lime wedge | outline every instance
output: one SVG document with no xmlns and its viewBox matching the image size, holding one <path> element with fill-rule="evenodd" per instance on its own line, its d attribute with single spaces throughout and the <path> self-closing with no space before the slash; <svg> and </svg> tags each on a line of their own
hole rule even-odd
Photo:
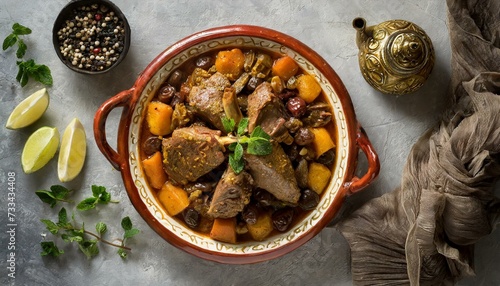
<svg viewBox="0 0 500 286">
<path fill-rule="evenodd" d="M 79 174 L 83 167 L 86 155 L 86 134 L 83 126 L 77 118 L 74 118 L 65 129 L 62 138 L 58 161 L 58 177 L 61 182 L 67 182 L 72 180 Z"/>
<path fill-rule="evenodd" d="M 46 110 L 48 106 L 49 102 L 49 96 L 45 87 L 32 94 L 17 105 L 12 112 L 9 117 L 6 124 L 6 128 L 13 129 L 17 129 L 25 127 L 33 123 L 41 117 Z"/>
<path fill-rule="evenodd" d="M 54 157 L 59 145 L 59 133 L 56 127 L 42 127 L 37 130 L 29 137 L 24 146 L 21 158 L 22 167 L 25 173 L 32 173 L 38 170 L 44 166 Z"/>
</svg>

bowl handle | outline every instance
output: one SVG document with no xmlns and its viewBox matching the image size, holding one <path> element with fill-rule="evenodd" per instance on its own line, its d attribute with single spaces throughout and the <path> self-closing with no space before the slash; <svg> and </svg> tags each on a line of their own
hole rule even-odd
<svg viewBox="0 0 500 286">
<path fill-rule="evenodd" d="M 126 106 L 132 93 L 133 89 L 129 89 L 121 92 L 105 101 L 99 108 L 96 113 L 94 119 L 94 135 L 97 145 L 99 149 L 104 155 L 107 159 L 117 170 L 121 170 L 121 168 L 126 162 L 126 156 L 123 156 L 113 149 L 108 143 L 106 138 L 106 134 L 105 127 L 107 118 L 109 114 L 114 108 L 119 107 Z"/>
<path fill-rule="evenodd" d="M 358 129 L 356 138 L 356 142 L 358 146 L 364 153 L 368 161 L 368 169 L 365 175 L 360 178 L 354 176 L 351 181 L 346 183 L 348 193 L 352 194 L 357 192 L 361 190 L 367 186 L 378 176 L 380 169 L 380 163 L 377 155 L 365 131 L 362 127 L 358 125 Z"/>
</svg>

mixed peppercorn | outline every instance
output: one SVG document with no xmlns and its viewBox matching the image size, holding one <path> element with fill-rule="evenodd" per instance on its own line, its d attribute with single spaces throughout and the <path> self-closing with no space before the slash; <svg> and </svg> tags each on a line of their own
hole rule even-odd
<svg viewBox="0 0 500 286">
<path fill-rule="evenodd" d="M 124 49 L 125 31 L 125 25 L 123 20 L 111 9 L 107 6 L 102 4 L 93 4 L 79 7 L 73 11 L 73 16 L 70 17 L 57 32 L 61 54 L 73 67 L 90 71 L 101 71 L 110 68 L 117 61 Z"/>
</svg>

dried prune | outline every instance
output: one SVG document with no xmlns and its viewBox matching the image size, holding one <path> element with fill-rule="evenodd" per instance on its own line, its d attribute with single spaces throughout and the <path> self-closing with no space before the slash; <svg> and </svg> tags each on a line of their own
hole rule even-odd
<svg viewBox="0 0 500 286">
<path fill-rule="evenodd" d="M 158 100 L 166 104 L 170 104 L 171 101 L 176 91 L 174 87 L 170 85 L 166 85 L 162 87 L 161 87 L 158 93 Z"/>
<path fill-rule="evenodd" d="M 286 206 L 286 203 L 277 199 L 275 196 L 265 190 L 261 189 L 257 189 L 254 193 L 253 196 L 256 201 L 258 206 L 264 208 L 268 207 L 279 208 Z"/>
<path fill-rule="evenodd" d="M 207 56 L 201 56 L 203 57 L 199 57 L 196 61 L 196 66 L 205 70 L 211 69 L 209 68 L 214 65 L 215 61 L 213 57 Z"/>
<path fill-rule="evenodd" d="M 285 126 L 291 134 L 292 133 L 296 133 L 303 125 L 302 121 L 294 117 L 291 117 L 286 123 L 285 121 Z"/>
<path fill-rule="evenodd" d="M 306 189 L 302 191 L 301 196 L 299 200 L 299 206 L 304 210 L 311 210 L 315 208 L 316 208 L 319 203 L 320 198 L 318 194 L 310 189 Z"/>
<path fill-rule="evenodd" d="M 307 109 L 306 103 L 302 98 L 298 97 L 291 97 L 287 102 L 286 106 L 288 110 L 292 115 L 293 116 L 298 118 L 299 117 L 305 114 L 305 113 Z"/>
<path fill-rule="evenodd" d="M 170 76 L 167 82 L 168 82 L 168 84 L 177 88 L 180 87 L 181 84 L 184 80 L 184 74 L 183 72 L 179 70 L 175 70 Z"/>
<path fill-rule="evenodd" d="M 194 229 L 199 226 L 200 220 L 200 213 L 193 208 L 192 207 L 188 207 L 182 213 L 184 221 L 190 228 Z"/>
<path fill-rule="evenodd" d="M 243 211 L 242 212 L 242 218 L 246 223 L 251 225 L 256 223 L 257 222 L 258 214 L 258 208 L 254 205 L 247 205 Z"/>
<path fill-rule="evenodd" d="M 149 156 L 161 150 L 162 141 L 159 137 L 155 136 L 151 136 L 145 140 L 142 147 L 145 154 Z"/>
<path fill-rule="evenodd" d="M 276 200 L 274 196 L 265 190 L 259 189 L 258 190 L 254 192 L 254 197 L 259 204 L 260 205 L 263 207 L 267 207 L 272 205 L 274 200 Z"/>
<path fill-rule="evenodd" d="M 331 167 L 333 164 L 335 160 L 335 151 L 334 149 L 330 149 L 330 150 L 321 155 L 316 161 L 326 166 Z"/>
<path fill-rule="evenodd" d="M 299 128 L 297 132 L 294 137 L 294 141 L 297 145 L 302 146 L 308 145 L 314 141 L 314 134 L 307 128 Z"/>
<path fill-rule="evenodd" d="M 294 213 L 293 209 L 288 207 L 286 208 L 280 209 L 276 211 L 272 214 L 272 220 L 273 228 L 281 232 L 282 232 L 286 231 L 289 227 L 293 219 Z"/>
</svg>

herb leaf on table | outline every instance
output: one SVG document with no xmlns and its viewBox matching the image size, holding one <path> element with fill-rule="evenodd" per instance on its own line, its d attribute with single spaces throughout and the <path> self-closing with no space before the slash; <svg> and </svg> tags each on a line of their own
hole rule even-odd
<svg viewBox="0 0 500 286">
<path fill-rule="evenodd" d="M 31 34 L 32 30 L 18 23 L 14 23 L 12 27 L 12 33 L 7 36 L 4 40 L 1 48 L 5 51 L 9 48 L 14 47 L 17 43 L 16 57 L 20 59 L 17 63 L 19 70 L 17 74 L 16 79 L 21 85 L 23 88 L 28 82 L 30 77 L 39 82 L 45 85 L 52 86 L 53 80 L 50 69 L 45 65 L 40 64 L 36 64 L 33 58 L 27 61 L 21 60 L 25 55 L 27 50 L 27 46 L 23 39 L 18 36 L 22 36 Z"/>
<path fill-rule="evenodd" d="M 84 211 L 88 210 L 93 209 L 97 206 L 98 203 L 104 204 L 111 203 L 118 203 L 118 201 L 112 201 L 111 199 L 111 195 L 110 193 L 106 191 L 106 188 L 102 186 L 92 185 L 92 192 L 93 196 L 85 199 L 80 202 L 77 206 L 77 210 Z"/>
<path fill-rule="evenodd" d="M 64 187 L 65 186 L 58 185 L 54 185 L 50 187 L 50 191 L 46 190 L 40 190 L 35 192 L 35 193 L 43 202 L 47 203 L 53 208 L 59 201 L 64 202 L 73 202 L 71 201 L 66 199 L 66 198 L 71 191 Z"/>
<path fill-rule="evenodd" d="M 126 240 L 141 232 L 137 229 L 132 227 L 132 223 L 129 217 L 122 218 L 121 226 L 125 231 L 120 244 L 114 243 L 103 238 L 103 236 L 107 231 L 107 225 L 102 222 L 98 222 L 95 227 L 96 229 L 96 233 L 86 230 L 82 222 L 80 228 L 73 215 L 71 221 L 68 220 L 67 212 L 65 208 L 61 208 L 58 214 L 58 222 L 55 222 L 48 219 L 41 219 L 41 222 L 45 224 L 47 230 L 53 234 L 59 236 L 64 241 L 70 243 L 77 243 L 80 251 L 89 259 L 99 254 L 99 242 L 119 248 L 118 253 L 121 258 L 126 258 L 128 253 L 131 249 L 125 245 Z M 64 253 L 63 251 L 60 251 L 53 241 L 41 241 L 42 250 L 41 255 L 44 256 L 50 255 L 56 257 Z"/>
<path fill-rule="evenodd" d="M 141 232 L 138 229 L 134 228 L 130 218 L 127 216 L 122 219 L 121 224 L 121 225 L 125 232 L 124 233 L 121 246 L 123 247 L 118 249 L 117 254 L 124 259 L 128 257 L 127 249 L 125 246 L 127 239 L 131 238 Z"/>
</svg>

